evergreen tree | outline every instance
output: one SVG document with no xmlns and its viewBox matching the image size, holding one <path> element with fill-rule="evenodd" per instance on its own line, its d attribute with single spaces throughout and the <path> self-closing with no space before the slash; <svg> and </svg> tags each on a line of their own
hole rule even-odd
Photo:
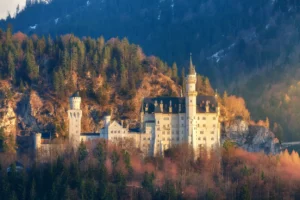
<svg viewBox="0 0 300 200">
<path fill-rule="evenodd" d="M 144 188 L 151 193 L 155 192 L 154 191 L 154 184 L 153 182 L 155 178 L 154 173 L 148 174 L 150 173 L 146 172 L 145 171 L 144 176 L 142 183 L 143 188 Z"/>
<path fill-rule="evenodd" d="M 105 148 L 104 149 L 104 144 L 101 142 L 99 142 L 96 147 L 94 153 L 94 154 L 96 157 L 98 161 L 101 166 L 104 166 L 104 162 L 105 164 L 107 154 Z"/>
<path fill-rule="evenodd" d="M 15 83 L 15 66 L 13 54 L 9 51 L 8 54 L 7 58 L 8 74 L 9 78 Z"/>
<path fill-rule="evenodd" d="M 185 77 L 185 73 L 184 68 L 182 68 L 181 73 L 181 85 L 183 94 L 185 94 L 186 90 L 186 89 L 185 86 L 186 88 Z"/>
<path fill-rule="evenodd" d="M 265 121 L 266 127 L 267 128 L 271 127 L 270 126 L 269 118 L 267 116 L 266 119 L 266 123 Z"/>
<path fill-rule="evenodd" d="M 174 62 L 172 66 L 172 77 L 173 79 L 177 84 L 178 80 L 178 71 L 177 64 Z"/>
<path fill-rule="evenodd" d="M 46 42 L 44 37 L 41 37 L 43 38 L 38 40 L 36 50 L 37 48 L 37 56 L 40 57 L 44 54 L 46 47 Z"/>
<path fill-rule="evenodd" d="M 88 152 L 86 146 L 83 142 L 82 140 L 78 148 L 78 156 L 79 162 L 80 162 L 84 161 L 88 154 Z"/>
<path fill-rule="evenodd" d="M 240 191 L 239 198 L 241 200 L 250 200 L 251 198 L 249 189 L 248 185 L 243 185 Z"/>
<path fill-rule="evenodd" d="M 5 151 L 3 152 L 7 151 L 8 146 L 7 145 L 7 140 L 4 129 L 3 127 L 0 127 L 0 151 Z"/>
<path fill-rule="evenodd" d="M 36 64 L 34 56 L 32 53 L 29 52 L 32 50 L 30 50 L 26 52 L 25 63 L 25 68 L 29 78 L 30 78 L 31 81 L 35 81 L 38 78 L 39 74 L 39 66 Z"/>
<path fill-rule="evenodd" d="M 29 199 L 31 200 L 35 200 L 37 198 L 36 193 L 36 184 L 34 179 L 32 182 L 32 184 L 30 188 L 30 192 Z"/>
</svg>

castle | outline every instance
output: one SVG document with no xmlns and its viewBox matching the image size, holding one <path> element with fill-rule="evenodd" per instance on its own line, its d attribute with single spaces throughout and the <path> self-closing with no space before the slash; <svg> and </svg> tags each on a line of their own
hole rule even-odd
<svg viewBox="0 0 300 200">
<path fill-rule="evenodd" d="M 129 139 L 133 140 L 136 146 L 146 155 L 163 155 L 164 151 L 174 145 L 184 143 L 188 143 L 197 153 L 203 149 L 209 150 L 220 146 L 220 125 L 219 120 L 220 110 L 215 96 L 198 96 L 196 89 L 197 75 L 191 58 L 188 74 L 186 78 L 186 92 L 184 97 L 167 97 L 145 98 L 143 100 L 140 112 L 140 121 L 141 125 L 138 130 L 131 130 L 116 121 L 112 120 L 110 116 L 106 116 L 104 126 L 98 133 L 81 133 L 81 124 L 82 112 L 80 108 L 81 98 L 78 91 L 70 97 L 70 110 L 68 111 L 69 125 L 69 142 L 74 148 L 78 147 L 81 141 L 94 140 L 92 139 L 102 138 L 114 143 Z M 41 148 L 43 144 L 37 144 L 41 142 L 41 135 L 37 134 L 36 142 L 36 149 Z"/>
</svg>

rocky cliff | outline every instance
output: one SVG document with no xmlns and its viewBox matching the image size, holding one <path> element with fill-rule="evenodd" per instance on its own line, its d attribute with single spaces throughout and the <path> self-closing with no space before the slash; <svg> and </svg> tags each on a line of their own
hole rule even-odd
<svg viewBox="0 0 300 200">
<path fill-rule="evenodd" d="M 229 127 L 227 127 L 225 132 L 225 136 L 222 141 L 229 140 L 230 140 L 234 142 L 240 147 L 250 152 L 264 152 L 268 154 L 276 154 L 280 153 L 281 149 L 281 145 L 278 139 L 279 138 L 276 138 L 274 133 L 267 128 L 263 126 L 248 125 L 245 121 L 241 120 L 236 120 L 236 121 L 232 123 Z"/>
</svg>

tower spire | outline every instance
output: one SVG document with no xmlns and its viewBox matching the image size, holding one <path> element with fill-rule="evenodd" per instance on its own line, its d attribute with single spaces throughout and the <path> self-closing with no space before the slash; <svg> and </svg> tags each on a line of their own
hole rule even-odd
<svg viewBox="0 0 300 200">
<path fill-rule="evenodd" d="M 193 65 L 192 58 L 192 53 L 190 53 L 190 62 L 189 71 L 189 75 L 194 75 L 195 73 L 195 69 Z"/>
</svg>

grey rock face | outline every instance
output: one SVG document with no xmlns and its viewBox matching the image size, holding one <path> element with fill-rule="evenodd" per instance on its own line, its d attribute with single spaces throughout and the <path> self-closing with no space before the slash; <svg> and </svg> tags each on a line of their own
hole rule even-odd
<svg viewBox="0 0 300 200">
<path fill-rule="evenodd" d="M 241 120 L 236 120 L 235 122 L 228 127 L 226 129 L 225 138 L 224 136 L 223 140 L 228 140 L 228 139 L 234 142 L 240 147 L 250 152 L 263 152 L 267 154 L 276 154 L 280 153 L 281 149 L 282 149 L 278 139 L 276 138 L 274 133 L 269 130 L 268 128 L 261 126 L 249 126 L 245 121 Z"/>
</svg>

